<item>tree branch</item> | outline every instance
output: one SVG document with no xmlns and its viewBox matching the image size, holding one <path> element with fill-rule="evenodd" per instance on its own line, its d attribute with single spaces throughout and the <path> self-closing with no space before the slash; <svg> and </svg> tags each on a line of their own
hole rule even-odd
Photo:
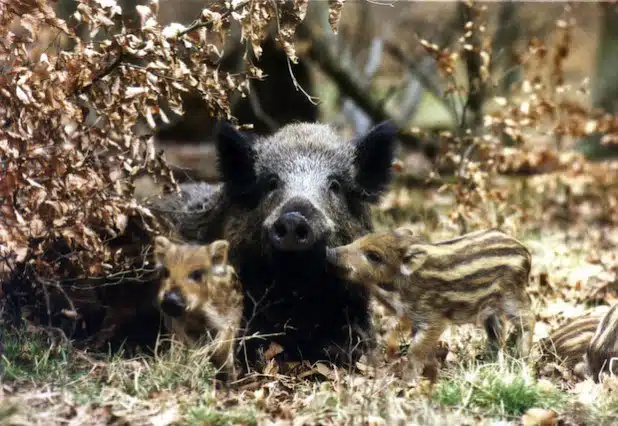
<svg viewBox="0 0 618 426">
<path fill-rule="evenodd" d="M 521 28 L 518 19 L 518 12 L 519 4 L 514 1 L 504 1 L 501 5 L 498 17 L 499 23 L 495 32 L 492 43 L 493 56 L 492 67 L 501 62 L 503 70 L 503 76 L 499 84 L 503 96 L 506 96 L 513 85 L 521 80 L 521 66 L 515 63 L 514 59 L 515 47 L 517 41 L 521 35 Z"/>
<path fill-rule="evenodd" d="M 105 77 L 110 74 L 121 65 L 123 60 L 127 57 L 126 53 L 121 51 L 117 58 L 103 71 L 98 75 L 93 78 L 92 82 L 77 90 L 79 94 L 81 94 L 89 90 L 92 86 Z M 197 29 L 211 26 L 214 22 L 214 20 L 203 20 L 201 17 L 194 20 L 194 22 L 175 36 L 177 40 L 183 36 Z M 245 7 L 251 0 L 245 0 L 238 3 L 237 5 L 226 10 L 220 15 L 220 19 L 223 20 L 229 17 L 234 12 Z"/>
<path fill-rule="evenodd" d="M 444 97 L 439 84 L 430 78 L 425 71 L 418 66 L 416 62 L 405 53 L 402 48 L 388 39 L 385 43 L 385 50 L 392 56 L 407 67 L 410 72 L 415 75 L 423 86 L 427 90 L 445 105 L 449 110 L 451 109 Z"/>
<path fill-rule="evenodd" d="M 100 80 L 111 74 L 114 70 L 120 66 L 125 56 L 123 53 L 120 53 L 114 61 L 104 70 L 101 73 L 94 77 L 92 81 L 88 84 L 78 89 L 78 94 L 81 94 L 87 91 Z"/>
<path fill-rule="evenodd" d="M 472 116 L 472 122 L 470 127 L 476 131 L 482 126 L 483 116 L 483 109 L 487 88 L 483 80 L 481 73 L 481 69 L 483 65 L 483 61 L 480 53 L 482 48 L 480 39 L 478 35 L 478 12 L 472 4 L 463 1 L 458 4 L 458 13 L 460 17 L 460 27 L 464 33 L 469 22 L 473 23 L 473 30 L 471 31 L 466 43 L 473 47 L 470 49 L 464 49 L 464 56 L 468 80 L 468 94 L 462 115 L 462 129 L 466 125 L 468 111 Z"/>
<path fill-rule="evenodd" d="M 200 17 L 193 22 L 189 27 L 182 31 L 177 34 L 177 39 L 197 29 L 201 28 L 208 27 L 213 24 L 213 20 L 209 20 L 205 21 Z M 246 5 L 250 3 L 250 0 L 245 0 L 240 2 L 235 6 L 229 8 L 222 13 L 221 14 L 220 19 L 223 20 L 230 16 L 234 12 L 245 7 Z"/>
<path fill-rule="evenodd" d="M 379 122 L 387 120 L 393 120 L 400 129 L 399 139 L 408 146 L 417 147 L 420 145 L 418 138 L 405 130 L 405 126 L 399 119 L 392 116 L 385 108 L 380 101 L 367 92 L 363 84 L 354 75 L 352 71 L 343 66 L 333 53 L 328 44 L 324 42 L 323 36 L 319 35 L 317 31 L 313 31 L 309 23 L 303 22 L 297 28 L 297 36 L 307 39 L 312 43 L 308 51 L 309 59 L 316 63 L 320 67 L 324 73 L 334 81 L 343 94 L 351 99 L 375 122 Z"/>
<path fill-rule="evenodd" d="M 354 130 L 356 135 L 364 134 L 368 130 L 371 125 L 371 120 L 364 111 L 355 104 L 354 101 L 348 98 L 344 100 L 342 111 L 343 115 L 351 122 L 353 123 Z M 370 47 L 367 61 L 364 68 L 363 73 L 367 81 L 364 82 L 365 87 L 369 87 L 373 78 L 379 67 L 381 60 L 383 49 L 383 41 L 379 38 L 375 38 L 372 42 Z M 384 105 L 384 100 L 381 100 L 381 105 Z"/>
</svg>

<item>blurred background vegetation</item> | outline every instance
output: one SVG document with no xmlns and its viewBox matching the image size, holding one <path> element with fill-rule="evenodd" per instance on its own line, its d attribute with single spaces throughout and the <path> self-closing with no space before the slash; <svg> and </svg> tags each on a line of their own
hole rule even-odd
<svg viewBox="0 0 618 426">
<path fill-rule="evenodd" d="M 263 70 L 265 79 L 252 81 L 249 99 L 233 99 L 232 114 L 245 124 L 252 124 L 255 132 L 268 133 L 291 121 L 316 119 L 339 124 L 350 134 L 361 133 L 377 121 L 394 117 L 403 129 L 403 148 L 415 155 L 413 163 L 422 178 L 439 149 L 438 132 L 446 130 L 455 131 L 466 126 L 477 134 L 484 123 L 483 115 L 505 107 L 494 98 L 520 94 L 524 83 L 545 82 L 544 95 L 557 103 L 567 104 L 570 109 L 581 109 L 593 116 L 616 113 L 618 94 L 618 9 L 613 2 L 485 2 L 470 8 L 464 2 L 348 1 L 343 9 L 337 35 L 331 31 L 328 22 L 328 1 L 310 2 L 307 17 L 297 31 L 298 64 L 290 64 L 281 47 L 271 37 L 264 42 L 262 57 L 254 63 Z M 190 168 L 193 177 L 214 178 L 210 133 L 213 124 L 199 99 L 188 96 L 185 105 L 188 113 L 159 128 L 157 138 L 167 149 L 169 162 L 183 169 Z M 577 149 L 593 159 L 603 159 L 618 154 L 617 145 L 601 144 L 601 133 L 591 132 L 585 135 L 567 135 L 562 120 L 526 131 L 524 142 L 536 144 L 560 142 L 561 149 Z M 163 25 L 173 22 L 188 23 L 206 6 L 217 2 L 160 0 L 160 20 Z M 453 74 L 446 79 L 438 70 L 439 64 L 420 40 L 435 44 L 444 54 L 459 53 Z M 222 69 L 239 72 L 245 50 L 238 37 L 232 37 L 221 64 Z M 489 54 L 488 79 L 468 97 L 467 92 L 482 67 L 481 51 Z M 138 25 L 134 7 L 147 1 L 122 0 L 125 24 Z M 75 2 L 62 0 L 57 5 L 61 18 L 74 13 Z M 530 64 L 530 56 L 536 56 L 546 63 Z M 568 121 L 568 113 L 555 111 Z M 238 35 L 238 25 L 232 25 L 232 32 Z M 465 44 L 474 45 L 474 50 L 466 51 Z M 443 94 L 451 86 L 451 94 Z M 476 27 L 466 27 L 472 21 Z"/>
</svg>

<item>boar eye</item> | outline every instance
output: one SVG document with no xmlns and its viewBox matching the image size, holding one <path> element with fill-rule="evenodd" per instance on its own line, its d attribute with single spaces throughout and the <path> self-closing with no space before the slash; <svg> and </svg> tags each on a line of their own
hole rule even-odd
<svg viewBox="0 0 618 426">
<path fill-rule="evenodd" d="M 270 176 L 267 182 L 267 188 L 269 192 L 273 191 L 279 188 L 280 182 L 278 178 L 279 177 L 272 175 L 274 176 Z"/>
<path fill-rule="evenodd" d="M 189 274 L 189 278 L 194 281 L 202 281 L 203 278 L 205 274 L 206 270 L 202 268 L 193 271 Z"/>
<path fill-rule="evenodd" d="M 368 258 L 371 262 L 378 263 L 382 263 L 382 257 L 377 253 L 373 251 L 370 251 L 366 253 L 367 260 Z"/>
<path fill-rule="evenodd" d="M 329 184 L 329 190 L 335 194 L 339 194 L 341 191 L 341 183 L 336 179 L 332 179 Z"/>
</svg>

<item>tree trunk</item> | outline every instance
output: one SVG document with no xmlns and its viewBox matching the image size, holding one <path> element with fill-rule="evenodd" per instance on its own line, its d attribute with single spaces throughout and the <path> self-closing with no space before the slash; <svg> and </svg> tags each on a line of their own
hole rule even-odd
<svg viewBox="0 0 618 426">
<path fill-rule="evenodd" d="M 596 63 L 596 74 L 593 80 L 592 95 L 592 107 L 600 109 L 607 113 L 614 114 L 618 111 L 618 5 L 609 2 L 598 4 L 602 8 Z M 590 159 L 599 160 L 609 157 L 618 156 L 618 146 L 602 145 L 600 141 L 603 135 L 596 133 L 581 140 L 577 147 Z"/>
</svg>

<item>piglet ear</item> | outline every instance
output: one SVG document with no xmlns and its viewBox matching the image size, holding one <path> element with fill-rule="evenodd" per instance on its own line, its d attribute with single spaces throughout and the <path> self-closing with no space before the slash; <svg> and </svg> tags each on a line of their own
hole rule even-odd
<svg viewBox="0 0 618 426">
<path fill-rule="evenodd" d="M 356 177 L 356 181 L 362 192 L 370 202 L 376 202 L 380 196 L 386 189 L 392 178 L 392 161 L 393 163 L 396 144 L 397 128 L 393 121 L 387 120 L 370 129 L 366 134 L 355 141 L 356 149 L 355 155 Z"/>
<path fill-rule="evenodd" d="M 248 191 L 251 186 L 256 182 L 255 159 L 255 153 L 250 139 L 237 130 L 229 123 L 225 121 L 220 121 L 215 128 L 218 172 L 221 176 L 222 181 L 230 193 L 240 195 Z"/>
<path fill-rule="evenodd" d="M 411 245 L 404 255 L 400 268 L 401 274 L 405 276 L 409 276 L 422 267 L 425 262 L 427 258 L 427 252 L 420 250 Z"/>
<path fill-rule="evenodd" d="M 215 240 L 210 245 L 210 249 L 211 261 L 214 275 L 224 275 L 227 270 L 228 258 L 229 245 L 228 241 L 224 240 Z"/>
<path fill-rule="evenodd" d="M 414 244 L 420 244 L 428 242 L 425 237 L 417 234 L 408 226 L 400 226 L 393 231 L 393 234 L 397 240 L 398 246 L 403 253 L 407 252 L 408 247 Z"/>
<path fill-rule="evenodd" d="M 414 232 L 410 227 L 406 226 L 401 226 L 397 228 L 394 231 L 395 236 L 401 238 L 411 237 L 415 236 Z"/>
</svg>

